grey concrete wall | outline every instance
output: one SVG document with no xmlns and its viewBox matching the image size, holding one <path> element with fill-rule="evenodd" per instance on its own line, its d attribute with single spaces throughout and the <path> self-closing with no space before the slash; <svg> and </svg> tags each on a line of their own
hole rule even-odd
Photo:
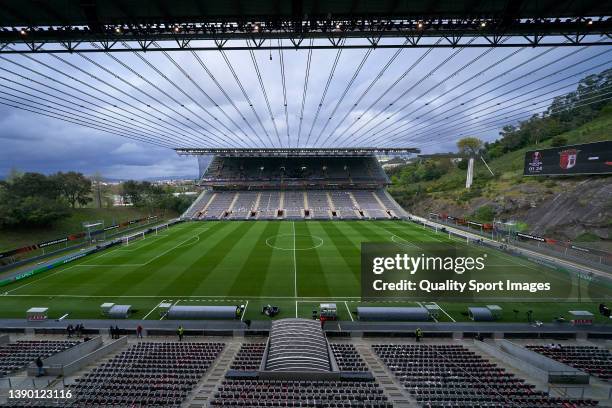
<svg viewBox="0 0 612 408">
<path fill-rule="evenodd" d="M 91 364 L 109 354 L 117 351 L 127 345 L 127 336 L 124 336 L 107 344 L 71 363 L 63 367 L 62 372 L 62 376 L 68 376 L 90 364 Z"/>
<path fill-rule="evenodd" d="M 97 349 L 102 345 L 102 338 L 99 336 L 88 341 L 78 344 L 75 346 L 61 352 L 53 355 L 43 360 L 43 366 L 47 375 L 59 375 L 63 366 L 67 365 L 79 359 Z M 28 375 L 33 376 L 37 374 L 37 366 L 32 362 L 28 368 Z"/>
<path fill-rule="evenodd" d="M 0 344 L 5 344 L 10 342 L 10 336 L 7 334 L 3 334 L 5 335 L 0 335 Z"/>
<path fill-rule="evenodd" d="M 543 379 L 544 381 L 548 382 L 548 371 L 543 370 L 531 364 L 524 360 L 519 359 L 501 350 L 497 345 L 493 345 L 480 341 L 475 340 L 473 345 L 481 351 L 497 359 L 514 368 L 524 372 L 535 378 Z"/>
<path fill-rule="evenodd" d="M 497 343 L 501 350 L 523 361 L 527 361 L 532 365 L 548 373 L 548 381 L 552 383 L 572 383 L 589 384 L 590 375 L 567 365 L 515 344 L 507 340 L 498 340 Z"/>
</svg>

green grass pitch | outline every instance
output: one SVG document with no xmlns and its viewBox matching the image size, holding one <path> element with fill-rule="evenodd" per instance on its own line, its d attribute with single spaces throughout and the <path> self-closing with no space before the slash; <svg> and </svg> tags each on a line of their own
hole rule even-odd
<svg viewBox="0 0 612 408">
<path fill-rule="evenodd" d="M 267 303 L 281 306 L 280 317 L 309 317 L 321 302 L 337 302 L 340 320 L 352 320 L 356 316 L 352 312 L 360 303 L 360 242 L 427 242 L 458 243 L 447 236 L 405 221 L 297 221 L 211 221 L 183 223 L 131 243 L 115 247 L 61 267 L 4 287 L 0 296 L 0 318 L 24 318 L 27 308 L 37 306 L 49 307 L 49 318 L 57 318 L 69 312 L 69 318 L 100 318 L 99 305 L 105 302 L 134 305 L 136 319 L 161 319 L 156 306 L 161 302 L 198 305 L 248 304 L 244 319 L 266 319 L 259 311 Z M 505 312 L 501 321 L 526 321 L 526 310 L 534 310 L 534 318 L 546 322 L 571 309 L 597 310 L 597 303 L 585 301 L 580 303 L 502 303 Z M 488 255 L 503 265 L 524 269 L 527 273 L 560 273 L 525 259 L 490 250 Z M 439 318 L 440 322 L 467 321 L 463 313 L 468 305 L 464 303 L 448 303 L 440 299 L 438 303 L 444 311 Z M 415 305 L 419 302 L 406 301 L 395 305 Z M 514 309 L 521 311 L 518 315 L 513 314 Z M 483 305 L 474 301 L 473 306 Z"/>
</svg>

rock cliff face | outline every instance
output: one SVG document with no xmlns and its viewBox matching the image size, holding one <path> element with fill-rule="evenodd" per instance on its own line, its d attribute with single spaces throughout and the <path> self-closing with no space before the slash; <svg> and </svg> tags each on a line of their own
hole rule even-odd
<svg viewBox="0 0 612 408">
<path fill-rule="evenodd" d="M 612 241 L 612 177 L 598 177 L 579 180 L 571 179 L 550 179 L 551 182 L 520 184 L 503 189 L 493 198 L 475 198 L 464 204 L 458 204 L 454 201 L 428 198 L 419 202 L 411 211 L 425 216 L 429 212 L 444 212 L 459 216 L 467 216 L 483 205 L 490 205 L 499 218 L 512 219 L 527 223 L 529 232 L 536 234 L 568 239 L 572 240 L 586 233 L 596 235 L 602 239 Z"/>
</svg>

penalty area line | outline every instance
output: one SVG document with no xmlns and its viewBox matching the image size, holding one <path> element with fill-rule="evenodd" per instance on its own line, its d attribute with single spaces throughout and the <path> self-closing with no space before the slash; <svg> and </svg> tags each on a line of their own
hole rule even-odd
<svg viewBox="0 0 612 408">
<path fill-rule="evenodd" d="M 439 307 L 440 311 L 443 313 L 450 319 L 454 322 L 456 322 L 456 320 L 450 315 L 436 302 L 431 302 L 434 304 Z"/>
<path fill-rule="evenodd" d="M 164 300 L 163 300 L 160 302 L 147 313 L 141 320 L 145 320 L 146 318 L 164 302 Z"/>
<path fill-rule="evenodd" d="M 351 320 L 352 321 L 354 321 L 354 319 L 351 312 L 350 308 L 348 306 L 347 301 L 344 301 L 345 306 Z"/>
<path fill-rule="evenodd" d="M 244 317 L 246 314 L 246 313 L 248 306 L 249 302 L 247 299 L 246 302 L 245 307 L 242 313 L 241 318 L 240 320 L 243 321 Z"/>
</svg>

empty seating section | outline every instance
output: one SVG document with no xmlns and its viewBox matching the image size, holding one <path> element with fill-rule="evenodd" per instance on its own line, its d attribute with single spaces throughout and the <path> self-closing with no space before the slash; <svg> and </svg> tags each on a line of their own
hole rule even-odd
<svg viewBox="0 0 612 408">
<path fill-rule="evenodd" d="M 343 344 L 331 343 L 330 345 L 334 355 L 339 371 L 346 371 L 365 372 L 369 371 L 366 365 L 353 344 Z"/>
<path fill-rule="evenodd" d="M 101 364 L 77 380 L 72 386 L 74 397 L 72 406 L 83 407 L 148 407 L 152 406 L 169 407 L 179 407 L 225 346 L 221 343 L 176 342 L 164 343 L 143 342 L 131 346 L 105 363 Z"/>
<path fill-rule="evenodd" d="M 401 209 L 398 204 L 387 195 L 384 190 L 380 190 L 375 193 L 380 200 L 386 208 L 384 209 L 386 210 L 390 210 L 394 212 L 396 216 L 400 216 L 400 213 Z"/>
<path fill-rule="evenodd" d="M 185 212 L 182 216 L 182 218 L 189 219 L 195 218 L 198 212 L 202 210 L 210 198 L 211 197 L 211 193 L 207 191 L 203 191 L 196 199 L 192 204 Z"/>
<path fill-rule="evenodd" d="M 464 347 L 460 345 L 374 345 L 373 349 L 402 384 L 421 406 L 433 408 L 452 407 L 513 407 L 572 408 L 598 405 L 596 401 L 567 398 L 555 398 L 536 390 L 534 386 L 526 383 L 522 380 Z"/>
<path fill-rule="evenodd" d="M 302 218 L 303 216 L 302 210 L 304 206 L 304 195 L 303 191 L 285 191 L 284 196 L 284 203 L 285 217 L 291 219 Z"/>
<path fill-rule="evenodd" d="M 530 345 L 526 348 L 583 371 L 607 381 L 612 381 L 612 353 L 608 350 L 594 346 L 575 346 L 571 345 L 555 346 L 548 346 Z"/>
<path fill-rule="evenodd" d="M 265 351 L 266 343 L 243 343 L 230 368 L 233 370 L 244 371 L 258 371 Z"/>
<path fill-rule="evenodd" d="M 355 205 L 352 200 L 348 191 L 339 190 L 335 191 L 335 190 L 330 192 L 331 197 L 338 217 L 345 219 L 359 219 L 355 212 Z"/>
<path fill-rule="evenodd" d="M 39 357 L 43 359 L 72 347 L 79 343 L 78 342 L 66 341 L 52 341 L 24 340 L 0 345 L 0 378 L 8 375 L 11 373 L 25 368 Z"/>
<path fill-rule="evenodd" d="M 364 215 L 368 218 L 377 219 L 385 219 L 389 218 L 385 208 L 382 208 L 379 202 L 374 195 L 374 191 L 370 190 L 357 190 L 353 191 L 353 195 L 358 204 L 359 208 L 364 211 Z"/>
<path fill-rule="evenodd" d="M 236 194 L 235 192 L 216 192 L 215 196 L 213 200 L 210 204 L 201 218 L 208 219 L 217 219 L 222 218 L 229 209 L 233 201 Z"/>
<path fill-rule="evenodd" d="M 387 399 L 379 385 L 373 381 L 355 381 L 275 380 L 225 379 L 214 394 L 214 399 L 210 402 L 210 407 L 314 407 L 318 408 L 335 407 L 353 407 L 392 408 L 392 404 Z"/>
<path fill-rule="evenodd" d="M 307 194 L 307 201 L 310 212 L 307 218 L 314 219 L 330 219 L 332 210 L 328 197 L 330 197 L 337 215 L 336 219 L 357 219 L 361 218 L 386 219 L 391 217 L 387 212 L 388 208 L 398 217 L 401 213 L 400 207 L 387 196 L 383 190 L 295 190 L 229 191 L 219 190 L 201 195 L 196 202 L 187 212 L 183 214 L 183 218 L 216 219 L 247 219 L 251 217 L 251 211 L 256 211 L 256 219 L 279 219 L 278 212 L 281 206 L 280 199 L 284 193 L 283 209 L 285 218 L 292 219 L 301 219 L 305 217 L 305 209 L 304 195 Z M 359 214 L 358 209 L 363 211 L 363 217 Z M 379 202 L 383 202 L 383 208 Z M 380 201 L 375 198 L 379 197 Z"/>
<path fill-rule="evenodd" d="M 359 219 L 363 218 L 382 219 L 391 218 L 388 209 L 397 216 L 406 215 L 396 202 L 383 191 L 390 180 L 374 155 L 354 156 L 349 154 L 345 156 L 332 154 L 328 156 L 256 156 L 215 156 L 201 177 L 200 185 L 211 189 L 208 193 L 200 196 L 193 205 L 183 214 L 183 218 L 194 219 L 280 219 Z M 332 214 L 332 209 L 336 211 L 335 218 Z M 214 200 L 209 200 L 214 193 Z"/>
<path fill-rule="evenodd" d="M 377 162 L 375 157 L 338 157 L 328 158 L 306 157 L 293 158 L 257 157 L 226 157 L 222 158 L 216 157 L 211 163 L 202 178 L 202 182 L 237 182 L 241 181 L 268 182 L 274 183 L 281 180 L 284 182 L 309 180 L 310 181 L 324 180 L 344 182 L 361 180 L 370 181 L 387 182 L 388 178 Z"/>
<path fill-rule="evenodd" d="M 330 219 L 330 211 L 329 204 L 326 191 L 320 190 L 313 190 L 307 192 L 308 198 L 308 202 L 309 210 L 312 212 L 311 217 L 313 219 Z"/>
<path fill-rule="evenodd" d="M 273 219 L 277 218 L 277 212 L 279 208 L 280 202 L 280 191 L 262 191 L 259 203 L 258 209 L 260 213 L 258 218 L 263 219 Z"/>
<path fill-rule="evenodd" d="M 249 217 L 251 210 L 253 210 L 257 200 L 258 192 L 240 191 L 231 212 L 230 218 L 239 219 L 245 219 Z"/>
</svg>

